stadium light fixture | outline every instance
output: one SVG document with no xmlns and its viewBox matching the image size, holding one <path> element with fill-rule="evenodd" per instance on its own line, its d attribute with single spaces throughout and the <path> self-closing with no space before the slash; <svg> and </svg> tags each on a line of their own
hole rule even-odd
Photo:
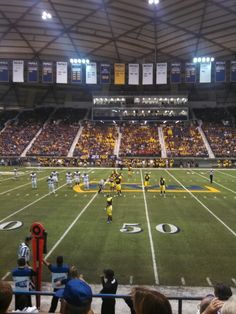
<svg viewBox="0 0 236 314">
<path fill-rule="evenodd" d="M 70 61 L 70 63 L 74 64 L 78 64 L 76 63 L 80 64 L 82 63 L 83 64 L 89 64 L 90 62 L 90 60 L 88 59 L 82 59 L 78 58 L 80 59 L 73 58 L 75 59 L 71 58 Z"/>
<path fill-rule="evenodd" d="M 193 63 L 206 63 L 213 62 L 215 61 L 214 57 L 194 57 L 193 59 Z"/>
<path fill-rule="evenodd" d="M 42 14 L 42 19 L 45 20 L 51 19 L 52 17 L 51 13 L 46 12 L 48 11 L 43 11 Z"/>
<path fill-rule="evenodd" d="M 152 4 L 156 5 L 159 4 L 159 0 L 148 0 L 149 5 L 154 5 Z"/>
</svg>

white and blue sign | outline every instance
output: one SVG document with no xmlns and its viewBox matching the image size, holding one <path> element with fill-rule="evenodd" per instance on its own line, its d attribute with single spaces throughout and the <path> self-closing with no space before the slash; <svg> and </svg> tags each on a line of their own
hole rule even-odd
<svg viewBox="0 0 236 314">
<path fill-rule="evenodd" d="M 172 63 L 171 66 L 170 79 L 171 83 L 172 83 L 176 84 L 181 83 L 181 64 L 179 63 Z"/>
<path fill-rule="evenodd" d="M 9 82 L 9 65 L 8 61 L 0 61 L 0 82 Z"/>
<path fill-rule="evenodd" d="M 225 61 L 217 61 L 215 64 L 215 81 L 218 82 L 225 82 L 226 80 L 226 65 Z"/>
<path fill-rule="evenodd" d="M 29 61 L 28 64 L 28 82 L 31 83 L 37 83 L 38 81 L 38 63 L 34 61 Z"/>
<path fill-rule="evenodd" d="M 188 83 L 196 83 L 196 64 L 192 63 L 186 63 L 185 66 L 185 82 Z"/>
<path fill-rule="evenodd" d="M 71 64 L 71 82 L 74 83 L 82 83 L 82 64 Z"/>
<path fill-rule="evenodd" d="M 51 62 L 43 62 L 42 65 L 42 82 L 45 83 L 53 83 L 53 63 Z"/>
<path fill-rule="evenodd" d="M 231 73 L 230 78 L 231 76 L 231 82 L 236 82 L 236 61 L 231 61 Z"/>
<path fill-rule="evenodd" d="M 110 64 L 101 64 L 100 67 L 100 80 L 101 84 L 110 84 L 111 80 L 111 68 Z"/>
</svg>

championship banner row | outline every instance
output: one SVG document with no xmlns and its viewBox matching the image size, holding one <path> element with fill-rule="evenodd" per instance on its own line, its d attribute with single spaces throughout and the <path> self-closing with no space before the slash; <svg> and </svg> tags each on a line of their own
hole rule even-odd
<svg viewBox="0 0 236 314">
<path fill-rule="evenodd" d="M 33 61 L 12 60 L 12 71 L 10 71 L 10 66 L 9 61 L 0 61 L 0 82 L 9 82 L 11 73 L 13 82 L 21 83 L 25 82 L 25 69 L 27 73 L 26 83 L 38 83 L 39 81 L 43 83 L 54 83 L 54 75 L 55 77 L 55 82 L 59 84 L 77 83 L 80 84 L 98 84 L 98 79 L 101 84 L 111 84 L 111 78 L 114 77 L 114 85 L 126 85 L 126 64 L 122 63 L 115 63 L 114 65 L 101 63 L 100 66 L 99 76 L 97 63 L 90 63 L 85 65 L 81 64 L 71 64 L 67 62 L 56 62 L 56 66 L 53 62 L 44 62 L 40 63 Z M 216 82 L 221 83 L 226 82 L 226 61 L 216 61 L 213 68 L 211 63 L 200 63 L 200 66 L 194 63 L 185 63 L 184 68 L 181 63 L 171 63 L 169 66 L 171 84 L 178 84 L 184 82 L 193 84 L 197 82 L 202 83 L 207 83 Z M 154 63 L 148 63 L 146 64 L 127 64 L 128 76 L 128 85 L 151 85 L 156 84 L 158 85 L 167 84 L 168 70 L 168 63 L 155 63 L 155 83 L 154 80 Z M 230 66 L 230 82 L 236 82 L 236 61 L 231 61 Z M 41 80 L 39 77 L 41 69 Z"/>
</svg>

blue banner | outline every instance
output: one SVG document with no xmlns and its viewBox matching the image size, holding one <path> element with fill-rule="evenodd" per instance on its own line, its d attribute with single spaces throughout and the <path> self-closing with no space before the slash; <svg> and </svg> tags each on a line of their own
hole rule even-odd
<svg viewBox="0 0 236 314">
<path fill-rule="evenodd" d="M 171 65 L 170 82 L 176 84 L 181 83 L 181 64 L 179 63 L 172 63 Z"/>
<path fill-rule="evenodd" d="M 236 82 L 236 61 L 231 61 L 231 73 L 230 78 L 231 76 L 231 82 Z"/>
<path fill-rule="evenodd" d="M 185 66 L 185 82 L 188 83 L 196 83 L 196 64 L 194 63 L 186 63 Z"/>
<path fill-rule="evenodd" d="M 0 61 L 0 82 L 9 82 L 9 65 L 8 61 Z"/>
<path fill-rule="evenodd" d="M 215 66 L 215 81 L 218 82 L 225 82 L 226 80 L 226 65 L 225 61 L 216 61 Z"/>
<path fill-rule="evenodd" d="M 71 82 L 74 83 L 82 83 L 83 79 L 82 81 L 82 64 L 71 64 Z"/>
<path fill-rule="evenodd" d="M 43 62 L 42 65 L 42 82 L 45 83 L 53 83 L 53 63 L 51 62 Z"/>
<path fill-rule="evenodd" d="M 28 64 L 28 82 L 31 83 L 37 83 L 38 81 L 38 63 L 34 61 L 29 61 Z"/>
<path fill-rule="evenodd" d="M 111 68 L 110 64 L 101 64 L 100 67 L 100 80 L 101 84 L 110 84 L 111 78 Z"/>
</svg>

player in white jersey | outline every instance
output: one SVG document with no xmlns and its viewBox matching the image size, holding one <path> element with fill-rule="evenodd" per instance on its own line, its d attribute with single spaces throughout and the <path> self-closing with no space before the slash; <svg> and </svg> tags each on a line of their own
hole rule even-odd
<svg viewBox="0 0 236 314">
<path fill-rule="evenodd" d="M 37 189 L 37 174 L 34 172 L 33 171 L 30 175 L 32 185 L 32 189 Z"/>
<path fill-rule="evenodd" d="M 55 193 L 55 186 L 54 181 L 52 177 L 52 175 L 50 175 L 47 179 L 49 191 L 51 193 Z"/>
<path fill-rule="evenodd" d="M 16 168 L 15 167 L 13 171 L 14 173 L 14 179 L 17 179 L 19 175 L 18 173 L 18 169 Z"/>
<path fill-rule="evenodd" d="M 98 193 L 101 193 L 103 191 L 105 184 L 105 180 L 103 179 L 102 178 L 99 182 L 99 188 Z"/>
<path fill-rule="evenodd" d="M 68 187 L 72 187 L 72 173 L 68 171 L 66 174 L 66 183 Z"/>
<path fill-rule="evenodd" d="M 81 175 L 79 171 L 75 171 L 74 174 L 74 178 L 76 186 L 77 185 L 79 185 L 80 181 L 80 175 Z"/>
<path fill-rule="evenodd" d="M 83 179 L 84 187 L 87 189 L 89 189 L 89 175 L 86 173 L 84 173 L 82 177 Z"/>
<path fill-rule="evenodd" d="M 56 171 L 52 171 L 51 174 L 54 181 L 55 188 L 56 187 L 58 187 L 58 172 Z"/>
</svg>

